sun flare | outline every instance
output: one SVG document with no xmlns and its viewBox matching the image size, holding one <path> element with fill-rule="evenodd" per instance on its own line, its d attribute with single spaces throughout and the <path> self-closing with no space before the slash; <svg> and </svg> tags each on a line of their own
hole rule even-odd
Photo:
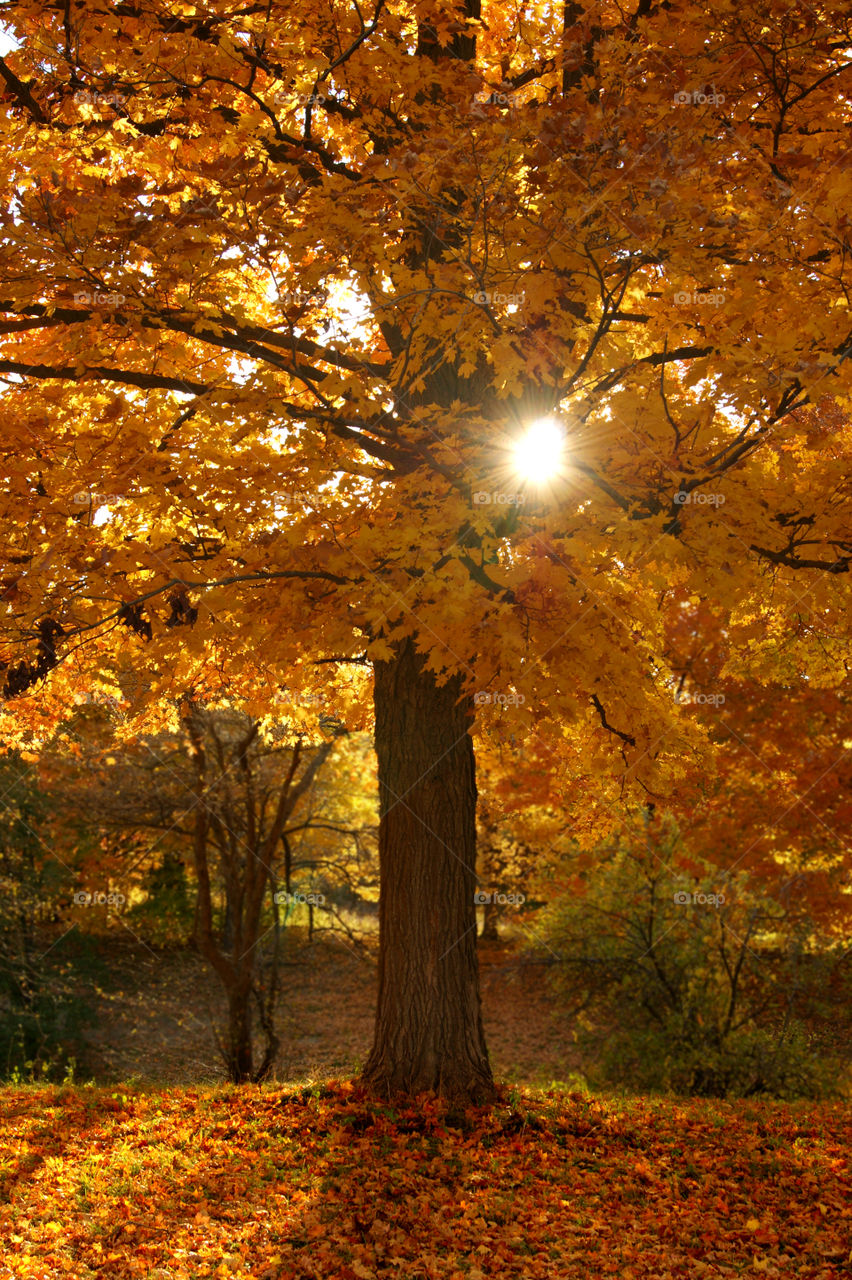
<svg viewBox="0 0 852 1280">
<path fill-rule="evenodd" d="M 532 423 L 514 445 L 513 453 L 516 470 L 523 479 L 532 484 L 544 484 L 557 478 L 563 470 L 565 438 L 564 429 L 553 418 L 542 418 Z"/>
</svg>

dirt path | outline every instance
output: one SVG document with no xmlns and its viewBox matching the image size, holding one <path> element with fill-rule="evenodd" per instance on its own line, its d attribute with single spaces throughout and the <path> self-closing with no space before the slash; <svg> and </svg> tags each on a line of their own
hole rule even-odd
<svg viewBox="0 0 852 1280">
<path fill-rule="evenodd" d="M 181 949 L 154 951 L 132 938 L 105 941 L 103 955 L 110 974 L 109 983 L 95 995 L 92 1010 L 95 1020 L 88 1036 L 90 1045 L 78 1072 L 106 1083 L 134 1078 L 177 1084 L 219 1080 L 223 1077 L 213 1030 L 223 1011 L 218 981 L 199 956 Z M 325 941 L 310 945 L 292 941 L 285 956 L 278 1024 L 282 1045 L 275 1074 L 279 1080 L 294 1081 L 318 1075 L 348 1075 L 362 1062 L 370 1046 L 376 994 L 375 963 L 358 958 L 343 942 Z M 500 1078 L 541 1084 L 568 1080 L 578 1062 L 565 1026 L 553 1020 L 541 968 L 519 965 L 510 949 L 484 945 L 480 953 L 485 1028 L 495 1074 Z"/>
</svg>

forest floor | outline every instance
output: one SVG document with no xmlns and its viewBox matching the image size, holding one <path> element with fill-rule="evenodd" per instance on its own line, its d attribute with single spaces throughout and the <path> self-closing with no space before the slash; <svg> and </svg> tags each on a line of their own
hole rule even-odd
<svg viewBox="0 0 852 1280">
<path fill-rule="evenodd" d="M 0 1280 L 211 1280 L 215 1277 L 272 1280 L 664 1280 L 742 1276 L 834 1280 L 850 1275 L 852 1108 L 836 1105 L 605 1100 L 570 1094 L 509 1090 L 494 1108 L 452 1115 L 428 1097 L 401 1111 L 369 1101 L 357 1087 L 341 1081 L 311 1088 L 14 1086 L 0 1089 Z"/>
<path fill-rule="evenodd" d="M 129 935 L 102 941 L 100 949 L 105 972 L 90 1005 L 89 1048 L 77 1064 L 77 1077 L 103 1083 L 131 1080 L 165 1084 L 212 1084 L 224 1079 L 215 1030 L 223 1017 L 222 989 L 212 969 L 194 952 L 180 948 L 156 949 Z M 371 955 L 361 956 L 343 939 L 326 937 L 309 945 L 294 932 L 284 956 L 277 1027 L 281 1045 L 273 1081 L 294 1083 L 354 1074 L 370 1049 L 376 998 L 376 965 Z M 551 1083 L 577 1084 L 578 1056 L 566 1026 L 554 1012 L 542 966 L 524 962 L 506 945 L 479 943 L 484 1024 L 494 1073 L 500 1079 L 545 1087 Z"/>
<path fill-rule="evenodd" d="M 852 1105 L 842 1104 L 683 1101 L 593 1097 L 576 1087 L 576 1053 L 548 995 L 545 973 L 508 946 L 481 945 L 484 1021 L 501 1097 L 495 1107 L 451 1112 L 430 1096 L 401 1109 L 371 1099 L 350 1079 L 369 1048 L 376 987 L 376 965 L 337 938 L 310 943 L 292 932 L 284 960 L 280 1023 L 282 1051 L 273 1082 L 240 1088 L 222 1083 L 213 1028 L 221 1013 L 221 992 L 206 965 L 187 949 L 152 949 L 134 937 L 100 939 L 101 976 L 90 1006 L 94 1021 L 78 1075 L 101 1083 L 0 1087 L 0 1280 L 389 1280 L 679 1280 L 766 1276 L 782 1280 L 841 1280 L 852 1276 Z"/>
</svg>

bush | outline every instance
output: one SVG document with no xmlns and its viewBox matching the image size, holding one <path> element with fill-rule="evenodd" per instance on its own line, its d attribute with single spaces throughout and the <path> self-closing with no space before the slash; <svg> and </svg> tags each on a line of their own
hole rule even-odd
<svg viewBox="0 0 852 1280">
<path fill-rule="evenodd" d="M 4 906 L 0 916 L 0 1079 L 43 1078 L 64 1079 L 82 1043 L 82 1029 L 88 1017 L 87 1006 L 78 994 L 81 960 L 85 960 L 85 947 L 71 937 L 59 948 L 48 932 L 59 894 L 70 878 L 68 871 L 45 852 L 49 847 L 38 831 L 45 818 L 46 802 L 26 765 L 13 753 L 0 760 L 0 887 Z"/>
<path fill-rule="evenodd" d="M 17 992 L 18 976 L 5 954 L 0 960 L 0 1081 L 43 1080 L 64 1082 L 73 1077 L 79 1056 L 85 1049 L 85 1031 L 92 1021 L 91 1006 L 83 992 L 104 976 L 104 969 L 88 939 L 70 935 L 62 941 L 61 950 L 41 957 L 35 972 L 35 979 L 23 1000 Z"/>
<path fill-rule="evenodd" d="M 690 856 L 688 875 L 677 831 L 672 825 L 652 832 L 650 826 L 628 841 L 601 848 L 593 866 L 578 875 L 576 891 L 559 899 L 544 924 L 548 943 L 557 956 L 551 976 L 561 1009 L 574 1018 L 576 1036 L 590 1063 L 588 1074 L 592 1084 L 645 1091 L 720 1097 L 734 1096 L 819 1097 L 841 1092 L 846 1065 L 836 1052 L 826 1053 L 811 1030 L 820 1016 L 820 995 L 844 970 L 842 949 L 820 944 L 811 921 L 742 873 L 723 875 L 708 862 Z"/>
<path fill-rule="evenodd" d="M 160 862 L 148 871 L 144 888 L 146 895 L 144 901 L 132 907 L 128 914 L 128 919 L 134 929 L 145 939 L 160 945 L 175 943 L 185 944 L 192 934 L 194 918 L 194 908 L 189 880 L 183 860 L 176 852 L 167 851 Z"/>
</svg>

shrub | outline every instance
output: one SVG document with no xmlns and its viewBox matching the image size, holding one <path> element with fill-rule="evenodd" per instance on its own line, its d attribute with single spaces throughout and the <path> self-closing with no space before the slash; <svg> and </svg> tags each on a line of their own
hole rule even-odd
<svg viewBox="0 0 852 1280">
<path fill-rule="evenodd" d="M 56 939 L 48 936 L 58 895 L 69 879 L 69 872 L 49 855 L 48 844 L 39 832 L 46 814 L 46 801 L 25 764 L 14 753 L 0 759 L 0 892 L 4 900 L 0 917 L 0 1079 L 65 1078 L 82 1041 L 82 1029 L 88 1017 L 88 1007 L 77 991 L 87 952 L 85 946 L 72 937 L 58 947 Z"/>
<path fill-rule="evenodd" d="M 690 856 L 687 864 L 676 829 L 670 825 L 652 836 L 649 828 L 599 850 L 593 865 L 578 874 L 575 892 L 563 896 L 549 912 L 545 925 L 548 944 L 557 955 L 550 973 L 561 1011 L 573 1017 L 576 1036 L 589 1060 L 589 1081 L 603 1086 L 707 1096 L 823 1096 L 842 1091 L 846 1065 L 836 1051 L 827 1053 L 811 1029 L 820 1017 L 820 993 L 844 971 L 845 949 L 821 942 L 812 922 L 786 898 L 774 897 L 744 872 L 724 875 L 704 860 Z"/>
<path fill-rule="evenodd" d="M 191 887 L 183 859 L 174 851 L 166 851 L 160 862 L 148 871 L 144 888 L 146 898 L 128 911 L 128 918 L 134 929 L 145 939 L 160 945 L 171 943 L 185 944 L 192 934 L 194 918 L 194 909 Z"/>
</svg>

